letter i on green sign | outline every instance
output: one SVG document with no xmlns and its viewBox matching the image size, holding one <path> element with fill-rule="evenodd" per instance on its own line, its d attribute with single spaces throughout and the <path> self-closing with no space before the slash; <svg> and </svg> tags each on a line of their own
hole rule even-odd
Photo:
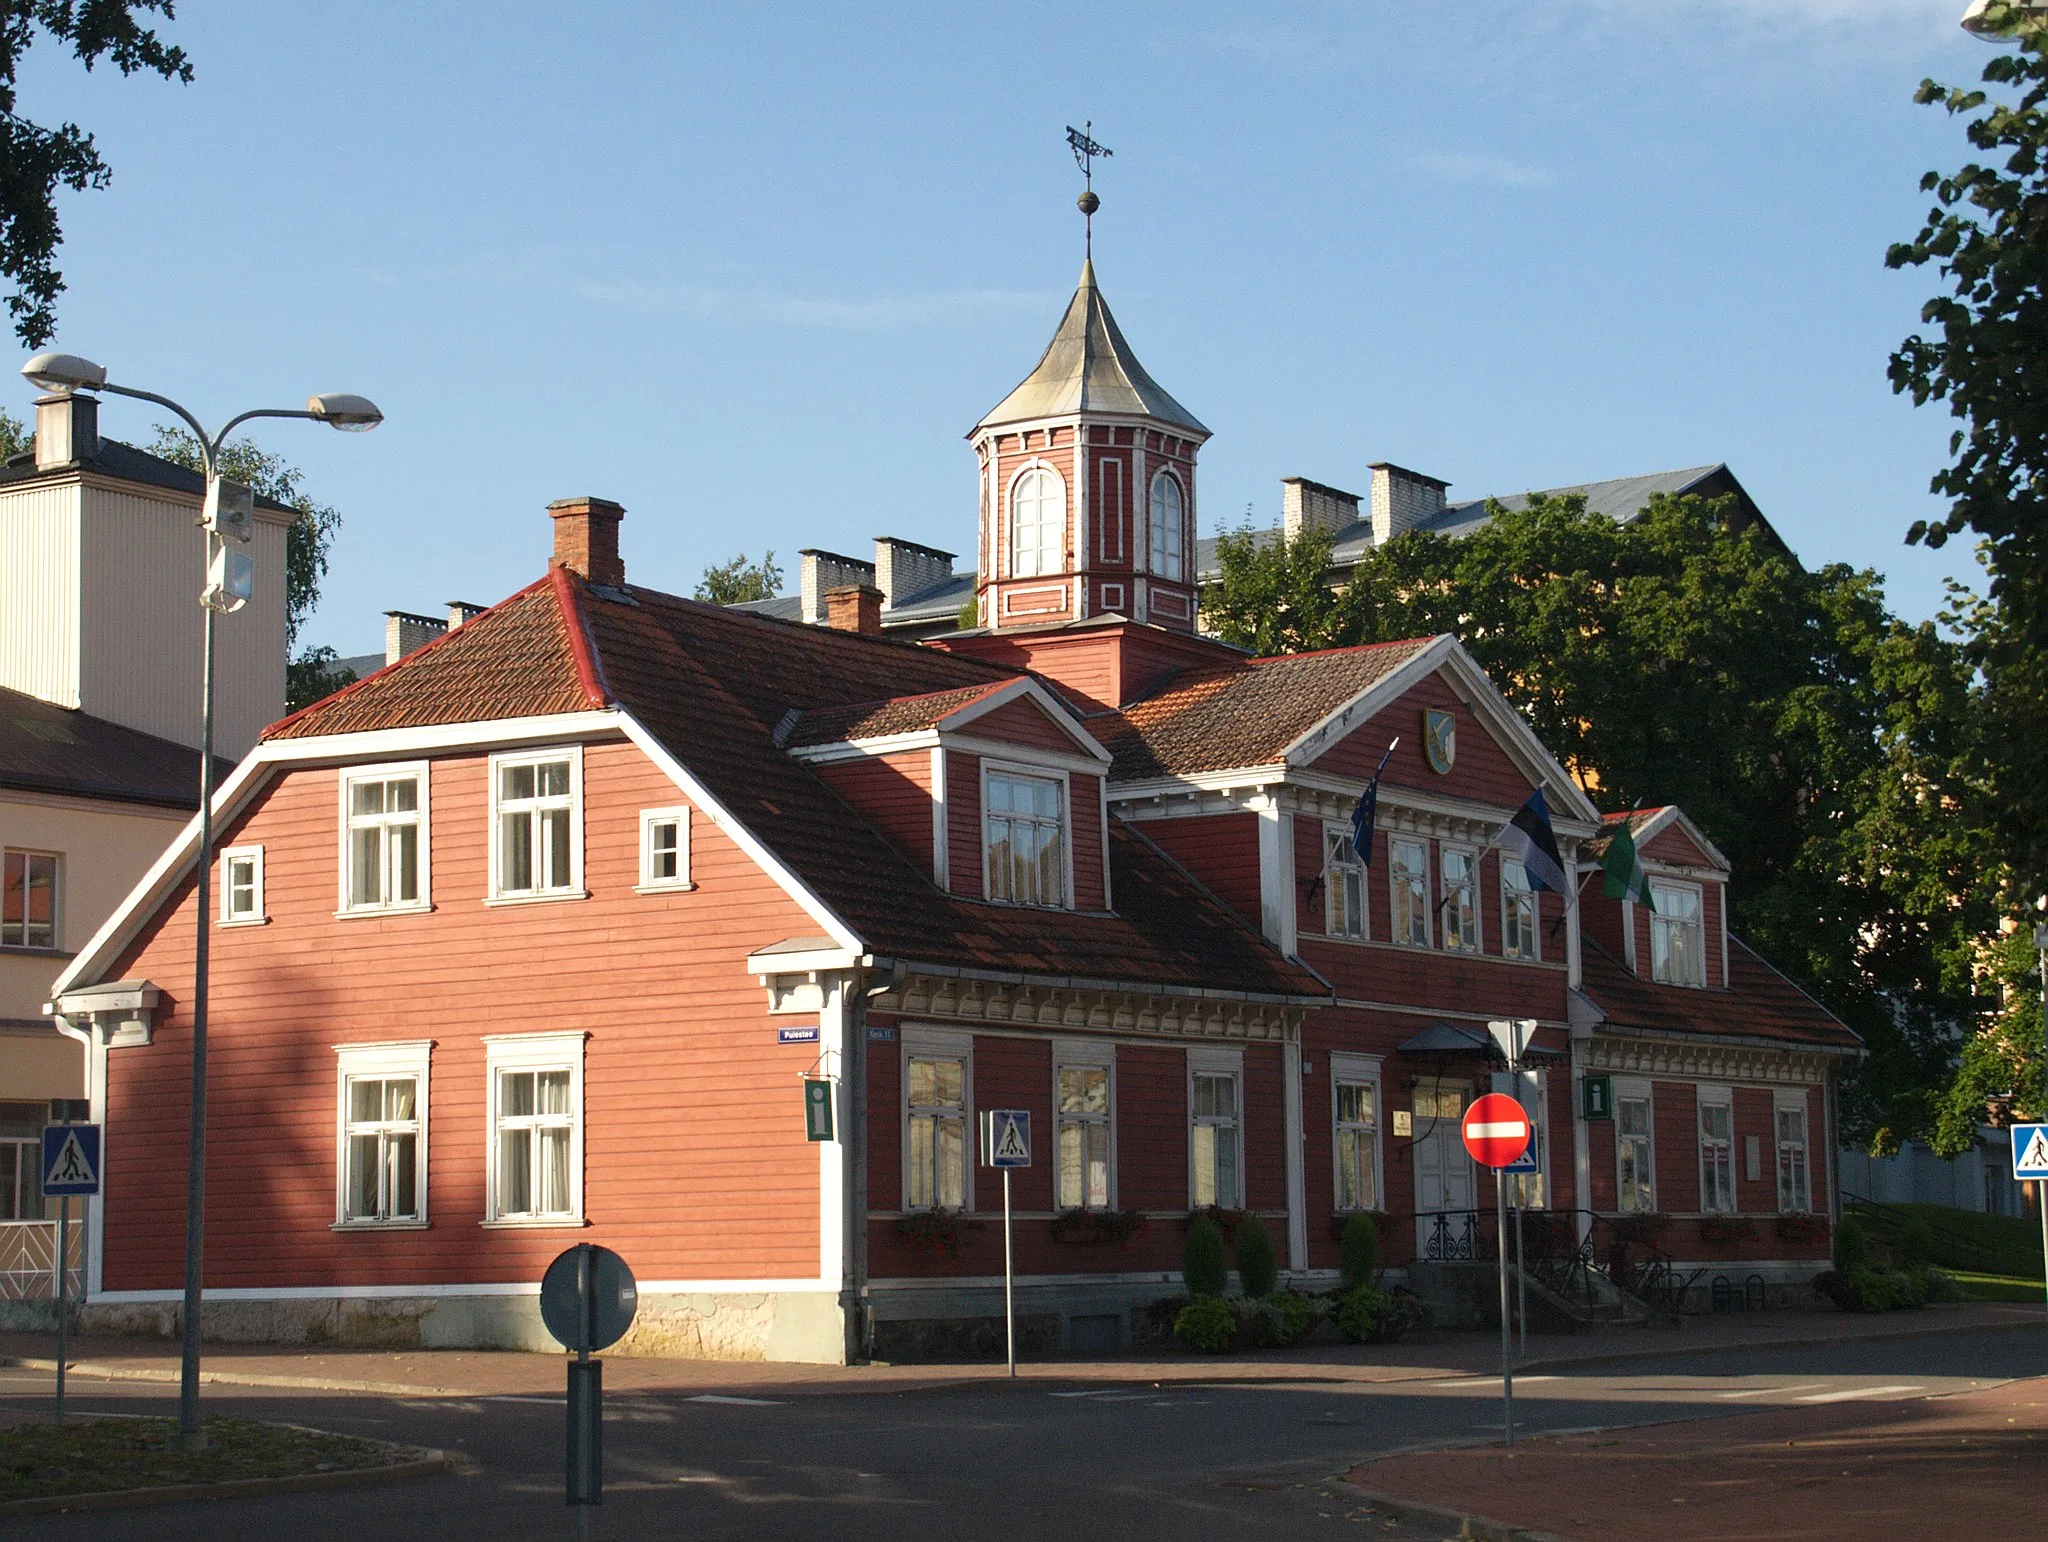
<svg viewBox="0 0 2048 1542">
<path fill-rule="evenodd" d="M 807 1140 L 814 1142 L 827 1142 L 833 1139 L 832 1083 L 826 1078 L 806 1078 L 804 1082 L 805 1114 Z"/>
</svg>

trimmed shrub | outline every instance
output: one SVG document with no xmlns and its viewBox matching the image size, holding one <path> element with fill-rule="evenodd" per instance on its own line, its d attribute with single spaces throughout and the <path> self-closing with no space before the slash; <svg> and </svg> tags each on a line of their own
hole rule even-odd
<svg viewBox="0 0 2048 1542">
<path fill-rule="evenodd" d="M 1240 1299 L 1232 1303 L 1236 1316 L 1239 1343 L 1246 1348 L 1263 1348 L 1280 1346 L 1290 1342 L 1286 1315 L 1272 1298 Z"/>
<path fill-rule="evenodd" d="M 1896 1244 L 1897 1262 L 1903 1269 L 1918 1270 L 1928 1265 L 1933 1247 L 1933 1231 L 1924 1216 L 1913 1214 L 1908 1217 L 1899 1231 Z"/>
<path fill-rule="evenodd" d="M 1272 1294 L 1277 1284 L 1277 1268 L 1273 1244 L 1261 1220 L 1257 1217 L 1248 1215 L 1238 1227 L 1235 1240 L 1235 1255 L 1243 1293 L 1250 1298 L 1263 1298 Z"/>
<path fill-rule="evenodd" d="M 1854 1215 L 1844 1215 L 1836 1229 L 1833 1242 L 1832 1257 L 1835 1272 L 1845 1275 L 1866 1269 L 1868 1261 L 1868 1243 L 1866 1234 L 1860 1221 Z"/>
<path fill-rule="evenodd" d="M 1218 1294 L 1199 1295 L 1182 1310 L 1174 1321 L 1173 1333 L 1176 1340 L 1190 1348 L 1205 1353 L 1224 1353 L 1234 1347 L 1238 1333 L 1238 1319 L 1230 1304 Z"/>
<path fill-rule="evenodd" d="M 1337 1309 L 1337 1323 L 1340 1333 L 1353 1343 L 1391 1343 L 1427 1321 L 1427 1313 L 1419 1298 L 1406 1291 L 1387 1291 L 1371 1285 L 1360 1285 L 1344 1293 Z"/>
<path fill-rule="evenodd" d="M 1375 1283 L 1379 1268 L 1379 1242 L 1376 1222 L 1371 1214 L 1354 1213 L 1346 1222 L 1340 1242 L 1340 1267 L 1345 1286 L 1354 1288 Z"/>
<path fill-rule="evenodd" d="M 1183 1276 L 1189 1292 L 1196 1297 L 1223 1297 L 1227 1286 L 1227 1265 L 1222 1232 L 1215 1223 L 1205 1217 L 1195 1220 L 1188 1229 L 1183 1252 Z"/>
<path fill-rule="evenodd" d="M 1286 1335 L 1280 1342 L 1284 1344 L 1298 1343 L 1314 1330 L 1330 1310 L 1327 1298 L 1309 1296 L 1289 1291 L 1279 1291 L 1268 1298 L 1284 1318 L 1286 1325 Z"/>
<path fill-rule="evenodd" d="M 1931 1301 L 1961 1300 L 1961 1293 L 1955 1282 L 1940 1270 L 1925 1267 L 1911 1270 L 1882 1270 L 1869 1268 L 1827 1271 L 1814 1280 L 1815 1291 L 1844 1311 L 1872 1312 L 1923 1307 Z"/>
</svg>

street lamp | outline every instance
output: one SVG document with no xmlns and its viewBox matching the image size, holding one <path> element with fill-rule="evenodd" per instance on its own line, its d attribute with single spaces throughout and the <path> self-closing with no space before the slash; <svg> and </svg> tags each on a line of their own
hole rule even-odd
<svg viewBox="0 0 2048 1542">
<path fill-rule="evenodd" d="M 251 578 L 249 559 L 227 549 L 229 539 L 250 540 L 252 521 L 247 489 L 221 479 L 218 457 L 230 432 L 255 418 L 309 419 L 346 431 L 368 431 L 382 421 L 381 411 L 365 397 L 342 393 L 311 396 L 303 410 L 259 409 L 238 414 L 210 437 L 194 414 L 165 396 L 108 382 L 105 367 L 75 355 L 45 351 L 23 364 L 21 373 L 35 385 L 52 392 L 101 391 L 152 402 L 177 414 L 192 430 L 200 446 L 206 484 L 204 512 L 207 584 L 201 596 L 203 614 L 202 727 L 195 975 L 192 1002 L 193 1035 L 179 1425 L 181 1444 L 188 1449 L 204 1448 L 198 1408 L 203 1257 L 206 1087 L 214 780 L 215 617 L 238 608 L 248 596 Z"/>
<path fill-rule="evenodd" d="M 1959 24 L 1967 31 L 1984 41 L 1995 43 L 2011 40 L 2021 32 L 2039 29 L 2048 19 L 2048 0 L 1972 0 Z"/>
</svg>

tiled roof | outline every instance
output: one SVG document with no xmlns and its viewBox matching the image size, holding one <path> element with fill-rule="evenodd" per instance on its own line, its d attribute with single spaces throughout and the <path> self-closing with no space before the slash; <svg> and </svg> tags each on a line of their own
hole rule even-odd
<svg viewBox="0 0 2048 1542">
<path fill-rule="evenodd" d="M 1582 855 L 1594 859 L 1602 857 L 1608 848 L 1610 833 L 1625 822 L 1632 833 L 1639 831 L 1665 811 L 1666 806 L 1605 813 L 1601 815 L 1603 831 L 1582 847 Z"/>
<path fill-rule="evenodd" d="M 836 708 L 817 709 L 802 713 L 793 730 L 783 737 L 784 746 L 792 748 L 918 732 L 934 728 L 942 719 L 1003 687 L 1007 682 L 992 683 Z"/>
<path fill-rule="evenodd" d="M 1164 689 L 1115 715 L 1088 719 L 1087 727 L 1114 756 L 1113 780 L 1137 780 L 1271 764 L 1302 734 L 1431 645 L 1433 638 L 1416 638 L 1352 648 L 1252 660 L 1176 677 Z"/>
<path fill-rule="evenodd" d="M 1255 995 L 1326 998 L 1330 990 L 1313 972 L 1280 956 L 1258 933 L 1187 880 L 1154 848 L 1113 821 L 1109 855 L 1117 914 L 1101 915 L 988 904 L 945 893 L 809 768 L 776 746 L 773 730 L 792 711 L 864 719 L 911 697 L 923 717 L 941 697 L 957 705 L 1020 677 L 1014 670 L 892 639 L 785 622 L 641 589 L 604 588 L 559 571 L 398 663 L 273 728 L 273 737 L 579 710 L 588 705 L 575 640 L 586 639 L 588 675 L 604 700 L 625 709 L 878 954 L 916 963 L 999 974 Z"/>
<path fill-rule="evenodd" d="M 200 757 L 197 750 L 77 711 L 59 707 L 32 696 L 0 688 L 0 787 L 197 810 Z M 216 760 L 220 780 L 232 771 L 232 762 Z"/>
<path fill-rule="evenodd" d="M 1862 1041 L 1833 1015 L 1733 935 L 1728 946 L 1730 985 L 1726 991 L 1662 985 L 1638 977 L 1592 938 L 1582 938 L 1583 993 L 1599 1007 L 1610 1023 L 1622 1028 L 1693 1036 L 1764 1040 L 1842 1050 L 1859 1050 Z"/>
</svg>

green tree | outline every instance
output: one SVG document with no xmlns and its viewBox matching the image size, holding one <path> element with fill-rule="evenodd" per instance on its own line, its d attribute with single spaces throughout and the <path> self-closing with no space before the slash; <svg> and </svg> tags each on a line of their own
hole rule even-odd
<svg viewBox="0 0 2048 1542">
<path fill-rule="evenodd" d="M 707 568 L 695 592 L 695 599 L 721 605 L 730 605 L 772 598 L 779 592 L 784 575 L 771 549 L 758 564 L 750 562 L 743 553 L 727 562 Z"/>
<path fill-rule="evenodd" d="M 1201 597 L 1206 628 L 1261 655 L 1305 651 L 1336 645 L 1358 629 L 1350 596 L 1329 582 L 1334 536 L 1313 526 L 1290 540 L 1280 533 L 1254 531 L 1248 526 L 1219 535 L 1217 551 L 1222 580 Z"/>
<path fill-rule="evenodd" d="M 313 499 L 305 490 L 300 470 L 246 438 L 227 441 L 219 453 L 221 475 L 251 485 L 259 495 L 296 510 L 299 516 L 287 533 L 285 575 L 288 706 L 294 711 L 354 680 L 352 672 L 333 668 L 337 656 L 330 647 L 296 649 L 302 628 L 317 607 L 321 582 L 329 568 L 331 549 L 342 519 L 338 511 Z M 159 425 L 150 452 L 202 474 L 205 465 L 198 440 L 185 429 Z"/>
<path fill-rule="evenodd" d="M 32 122 L 19 114 L 15 81 L 22 57 L 42 33 L 69 46 L 88 71 L 104 56 L 126 76 L 142 70 L 188 84 L 193 73 L 184 53 L 138 23 L 136 13 L 158 12 L 173 19 L 173 0 L 0 0 L 0 270 L 16 287 L 7 300 L 17 334 L 31 349 L 43 346 L 56 330 L 55 299 L 66 287 L 53 261 L 62 237 L 54 200 L 59 184 L 73 191 L 105 188 L 112 177 L 91 136 L 71 122 L 52 129 Z"/>
<path fill-rule="evenodd" d="M 19 453 L 33 449 L 34 435 L 23 422 L 0 408 L 0 463 Z"/>
</svg>

